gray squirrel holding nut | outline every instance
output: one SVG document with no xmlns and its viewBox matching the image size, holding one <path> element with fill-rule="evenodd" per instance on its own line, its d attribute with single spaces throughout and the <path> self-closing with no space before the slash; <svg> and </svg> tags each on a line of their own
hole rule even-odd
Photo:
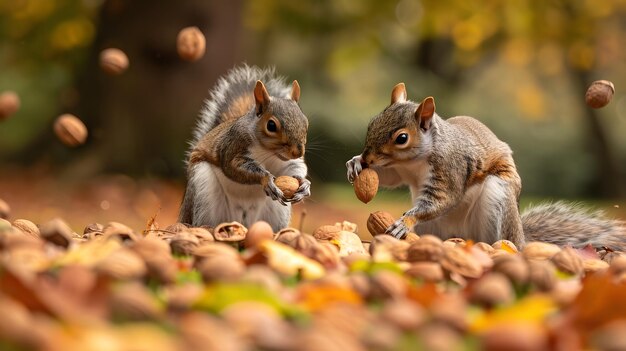
<svg viewBox="0 0 626 351">
<path fill-rule="evenodd" d="M 378 173 L 381 185 L 387 187 L 409 186 L 414 206 L 387 229 L 387 233 L 401 239 L 410 231 L 434 234 L 443 239 L 457 237 L 490 243 L 503 239 L 509 240 L 521 249 L 529 241 L 544 241 L 560 245 L 606 247 L 615 250 L 626 250 L 626 227 L 623 222 L 604 218 L 603 214 L 560 203 L 539 205 L 520 215 L 518 204 L 521 185 L 510 147 L 498 138 L 483 124 L 472 117 L 462 116 L 444 120 L 436 114 L 434 98 L 429 97 L 418 103 L 408 100 L 405 85 L 401 83 L 393 87 L 390 104 L 369 123 L 363 152 L 346 162 L 348 181 L 353 182 L 363 168 L 371 168 Z M 291 216 L 291 203 L 300 202 L 311 194 L 304 156 L 309 121 L 299 107 L 300 88 L 296 80 L 291 87 L 272 70 L 244 65 L 233 69 L 220 79 L 212 90 L 198 121 L 187 159 L 187 185 L 178 221 L 196 226 L 205 225 L 214 226 L 225 221 L 237 221 L 247 226 L 259 220 L 268 222 L 275 232 L 287 226 Z M 277 186 L 275 180 L 280 174 L 297 178 L 299 185 L 292 198 L 287 198 Z"/>
</svg>

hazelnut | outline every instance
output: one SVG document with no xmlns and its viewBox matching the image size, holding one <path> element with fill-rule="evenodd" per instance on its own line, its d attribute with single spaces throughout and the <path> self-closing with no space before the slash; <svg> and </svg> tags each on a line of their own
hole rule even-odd
<svg viewBox="0 0 626 351">
<path fill-rule="evenodd" d="M 429 261 L 438 262 L 443 254 L 443 246 L 442 241 L 438 238 L 432 235 L 422 235 L 420 239 L 410 245 L 407 252 L 407 261 L 411 262 L 422 261 Z"/>
<path fill-rule="evenodd" d="M 81 145 L 86 141 L 88 133 L 87 129 L 83 122 L 75 116 L 70 114 L 64 114 L 59 117 L 56 120 L 53 128 L 55 133 L 61 142 L 67 146 L 74 147 Z"/>
<path fill-rule="evenodd" d="M 585 100 L 588 106 L 595 108 L 601 108 L 607 105 L 611 100 L 615 92 L 614 86 L 612 82 L 605 80 L 599 80 L 593 82 L 589 87 L 585 95 Z"/>
<path fill-rule="evenodd" d="M 0 94 L 0 122 L 6 119 L 18 111 L 20 107 L 21 102 L 19 96 L 15 92 L 7 91 Z"/>
<path fill-rule="evenodd" d="M 300 185 L 299 181 L 295 178 L 288 176 L 280 176 L 275 179 L 275 184 L 283 193 L 284 197 L 288 199 L 292 198 L 297 191 Z"/>
<path fill-rule="evenodd" d="M 13 226 L 23 232 L 23 233 L 33 237 L 38 238 L 40 235 L 40 231 L 38 227 L 32 222 L 28 220 L 24 219 L 16 219 L 12 224 Z"/>
<path fill-rule="evenodd" d="M 367 228 L 371 235 L 374 236 L 386 233 L 387 228 L 389 228 L 395 221 L 394 217 L 389 213 L 385 211 L 377 211 L 370 214 L 367 221 Z"/>
<path fill-rule="evenodd" d="M 182 59 L 188 61 L 196 61 L 204 56 L 206 49 L 206 40 L 203 34 L 198 27 L 186 27 L 179 32 L 177 38 L 177 52 Z"/>
<path fill-rule="evenodd" d="M 244 240 L 244 246 L 247 248 L 255 247 L 259 243 L 264 240 L 272 240 L 274 233 L 272 228 L 268 222 L 262 221 L 256 222 L 250 227 Z"/>
<path fill-rule="evenodd" d="M 364 203 L 370 202 L 375 196 L 378 190 L 379 181 L 378 174 L 374 170 L 370 168 L 366 168 L 358 175 L 354 182 L 354 190 L 356 195 L 358 199 Z"/>
<path fill-rule="evenodd" d="M 127 69 L 129 65 L 129 61 L 127 56 L 122 50 L 115 48 L 111 48 L 101 51 L 99 59 L 101 69 L 106 73 L 110 75 L 118 75 L 122 73 Z"/>
<path fill-rule="evenodd" d="M 7 219 L 10 215 L 11 210 L 9 205 L 4 200 L 0 199 L 0 219 Z"/>
<path fill-rule="evenodd" d="M 453 248 L 443 246 L 443 257 L 441 261 L 442 267 L 448 271 L 453 273 L 457 273 L 465 277 L 473 278 L 477 278 L 481 276 L 484 270 L 475 258 L 461 248 Z"/>
<path fill-rule="evenodd" d="M 522 252 L 523 256 L 527 259 L 536 259 L 538 260 L 549 259 L 561 251 L 560 247 L 554 244 L 542 242 L 529 242 L 524 248 Z"/>
<path fill-rule="evenodd" d="M 552 261 L 558 269 L 564 272 L 572 274 L 578 275 L 582 274 L 584 270 L 582 258 L 570 247 L 566 247 L 558 253 L 552 257 Z"/>
<path fill-rule="evenodd" d="M 40 232 L 40 236 L 47 241 L 59 246 L 66 248 L 69 246 L 73 235 L 73 231 L 71 229 L 63 220 L 57 218 L 52 220 L 41 225 Z"/>
<path fill-rule="evenodd" d="M 222 223 L 215 227 L 213 235 L 216 241 L 231 242 L 236 242 L 243 241 L 245 238 L 248 230 L 241 223 L 235 222 L 228 223 Z"/>
<path fill-rule="evenodd" d="M 510 303 L 514 298 L 514 292 L 508 279 L 503 275 L 499 273 L 491 273 L 478 280 L 473 286 L 469 298 L 472 302 L 490 307 L 497 305 Z"/>
</svg>

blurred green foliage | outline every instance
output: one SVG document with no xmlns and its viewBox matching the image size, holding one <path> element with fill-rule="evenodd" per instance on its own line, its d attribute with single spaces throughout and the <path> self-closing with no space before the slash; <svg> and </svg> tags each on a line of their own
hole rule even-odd
<svg viewBox="0 0 626 351">
<path fill-rule="evenodd" d="M 241 18 L 242 34 L 233 38 L 238 44 L 238 60 L 260 65 L 275 65 L 280 73 L 299 80 L 302 87 L 302 107 L 311 120 L 311 142 L 307 153 L 312 175 L 319 181 L 345 182 L 345 160 L 361 151 L 368 120 L 388 105 L 391 87 L 399 81 L 406 82 L 410 99 L 418 100 L 431 94 L 437 100 L 437 112 L 444 117 L 463 114 L 475 116 L 489 126 L 513 148 L 524 183 L 524 193 L 557 196 L 593 196 L 593 183 L 603 182 L 597 155 L 590 142 L 588 109 L 584 104 L 584 85 L 596 79 L 611 79 L 618 89 L 613 101 L 595 116 L 603 126 L 606 140 L 619 164 L 626 161 L 626 98 L 619 87 L 626 86 L 626 0 L 620 0 L 518 0 L 514 1 L 484 0 L 402 0 L 398 1 L 354 0 L 248 0 L 243 3 Z M 104 0 L 0 0 L 0 90 L 16 90 L 22 98 L 22 108 L 17 115 L 0 125 L 0 159 L 6 159 L 28 145 L 51 125 L 52 119 L 81 94 L 75 90 L 75 78 L 81 71 L 98 31 L 98 15 Z M 626 185 L 626 177 L 621 173 L 618 183 Z M 175 111 L 176 102 L 171 100 L 169 110 Z"/>
</svg>

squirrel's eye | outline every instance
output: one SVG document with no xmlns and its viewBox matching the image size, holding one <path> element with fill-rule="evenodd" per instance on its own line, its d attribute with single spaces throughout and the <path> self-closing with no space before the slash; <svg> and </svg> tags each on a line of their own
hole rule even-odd
<svg viewBox="0 0 626 351">
<path fill-rule="evenodd" d="M 267 130 L 270 132 L 276 132 L 277 130 L 277 126 L 275 121 L 271 120 L 270 119 L 267 123 Z"/>
<path fill-rule="evenodd" d="M 395 144 L 400 145 L 406 144 L 408 141 L 408 134 L 406 133 L 402 133 L 398 135 L 395 140 Z"/>
</svg>

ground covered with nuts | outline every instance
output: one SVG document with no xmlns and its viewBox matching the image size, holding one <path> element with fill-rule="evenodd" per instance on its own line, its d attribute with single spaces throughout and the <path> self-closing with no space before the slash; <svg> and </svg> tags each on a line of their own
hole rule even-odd
<svg viewBox="0 0 626 351">
<path fill-rule="evenodd" d="M 309 235 L 291 227 L 274 234 L 269 225 L 260 221 L 248 229 L 235 222 L 222 224 L 215 228 L 191 228 L 179 222 L 162 228 L 153 220 L 143 229 L 134 229 L 120 223 L 91 224 L 78 234 L 59 218 L 39 225 L 24 219 L 0 220 L 0 350 L 456 350 L 617 350 L 626 348 L 626 305 L 620 302 L 626 294 L 626 255 L 592 248 L 572 249 L 534 241 L 520 251 L 510 242 L 475 243 L 453 238 L 443 242 L 432 235 L 409 234 L 404 241 L 385 235 L 374 235 L 371 241 L 362 241 L 356 233 L 360 229 L 350 222 L 322 225 Z M 376 234 L 386 215 L 380 211 L 371 216 L 367 228 Z"/>
</svg>

